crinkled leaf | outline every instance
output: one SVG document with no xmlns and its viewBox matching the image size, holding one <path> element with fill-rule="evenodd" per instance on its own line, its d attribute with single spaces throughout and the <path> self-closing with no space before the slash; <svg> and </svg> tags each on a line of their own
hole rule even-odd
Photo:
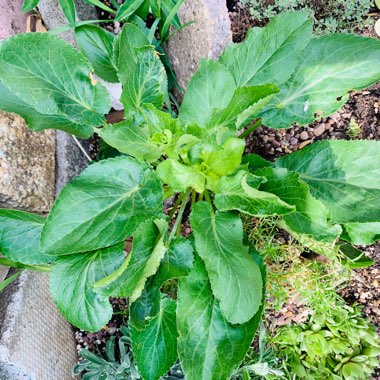
<svg viewBox="0 0 380 380">
<path fill-rule="evenodd" d="M 153 317 L 158 313 L 160 305 L 160 289 L 163 283 L 171 279 L 184 277 L 188 275 L 193 265 L 193 247 L 189 240 L 181 237 L 176 237 L 171 243 L 162 260 L 157 274 L 149 278 L 141 295 L 137 300 L 130 305 L 130 321 L 134 326 L 135 328 L 144 329 L 148 319 Z"/>
<path fill-rule="evenodd" d="M 342 238 L 356 245 L 369 245 L 380 239 L 380 222 L 374 222 L 372 223 L 348 223 L 344 225 L 344 232 Z"/>
<path fill-rule="evenodd" d="M 33 10 L 38 4 L 40 0 L 24 0 L 23 5 L 21 11 L 23 12 L 27 12 Z"/>
<path fill-rule="evenodd" d="M 234 95 L 236 86 L 233 77 L 227 68 L 223 65 L 215 61 L 207 60 L 201 60 L 199 68 L 192 77 L 188 85 L 179 113 L 179 121 L 183 124 L 196 124 L 200 127 L 205 128 L 210 122 L 213 114 L 219 109 L 224 109 L 228 107 Z"/>
<path fill-rule="evenodd" d="M 116 15 L 115 20 L 118 21 L 124 21 L 126 20 L 137 11 L 144 1 L 145 0 L 126 0 L 120 7 Z"/>
<path fill-rule="evenodd" d="M 209 146 L 205 145 L 203 150 L 202 155 L 204 162 L 211 171 L 219 176 L 224 176 L 230 174 L 240 165 L 245 146 L 245 142 L 243 139 L 233 138 L 228 138 L 223 144 L 222 146 L 217 147 L 214 145 Z"/>
<path fill-rule="evenodd" d="M 83 25 L 75 29 L 75 36 L 78 46 L 81 51 L 88 59 L 91 63 L 97 75 L 106 81 L 115 83 L 119 81 L 117 74 L 117 68 L 114 61 L 113 53 L 113 45 L 115 37 L 114 35 L 103 28 L 93 25 Z"/>
<path fill-rule="evenodd" d="M 313 39 L 304 51 L 302 60 L 292 77 L 281 89 L 280 93 L 272 98 L 261 115 L 264 125 L 275 128 L 289 128 L 293 122 L 303 125 L 312 122 L 315 118 L 328 116 L 337 111 L 348 99 L 348 91 L 353 90 L 360 90 L 380 80 L 380 71 L 377 66 L 380 59 L 380 41 L 356 35 L 342 34 L 332 34 Z"/>
<path fill-rule="evenodd" d="M 133 235 L 133 243 L 132 250 L 123 264 L 113 273 L 97 282 L 94 287 L 96 292 L 106 296 L 123 297 L 130 297 L 130 302 L 133 302 L 140 297 L 145 285 L 147 279 L 156 273 L 161 261 L 164 256 L 167 249 L 164 243 L 164 238 L 160 230 L 153 220 L 147 220 L 139 226 Z"/>
<path fill-rule="evenodd" d="M 363 222 L 378 222 L 380 218 L 380 164 L 380 142 L 374 141 L 323 141 L 311 145 L 301 150 L 280 158 L 274 163 L 278 167 L 284 167 L 299 174 L 300 179 L 308 184 L 312 195 L 323 203 L 330 212 L 332 221 L 338 223 Z"/>
<path fill-rule="evenodd" d="M 16 210 L 0 209 L 0 252 L 10 260 L 25 264 L 38 265 L 48 263 L 53 259 L 41 253 L 39 249 L 39 240 L 42 228 L 46 219 L 40 216 L 22 211 Z"/>
<path fill-rule="evenodd" d="M 136 328 L 131 323 L 131 330 L 132 347 L 138 370 L 145 380 L 157 380 L 162 376 L 166 374 L 177 359 L 177 339 L 178 335 L 176 325 L 176 301 L 167 298 L 161 301 L 159 313 L 149 320 L 144 330 L 140 330 Z"/>
<path fill-rule="evenodd" d="M 219 60 L 227 66 L 233 75 L 238 86 L 253 85 L 268 83 L 281 84 L 285 82 L 290 77 L 301 57 L 301 53 L 310 40 L 312 31 L 312 22 L 308 17 L 308 12 L 286 12 L 272 18 L 265 28 L 254 28 L 250 29 L 244 42 L 236 44 L 232 44 L 227 47 Z"/>
<path fill-rule="evenodd" d="M 125 244 L 123 243 L 111 247 L 102 249 L 95 251 L 61 257 L 57 259 L 50 276 L 50 288 L 53 299 L 60 311 L 67 320 L 74 325 L 86 331 L 98 331 L 103 328 L 112 317 L 113 310 L 108 298 L 95 293 L 91 286 L 97 281 L 113 272 L 122 262 L 124 258 L 123 249 Z"/>
<path fill-rule="evenodd" d="M 20 111 L 32 129 L 42 129 L 50 127 L 47 122 L 38 122 L 34 125 L 36 117 L 40 114 L 45 118 L 53 121 L 54 126 L 82 137 L 89 137 L 92 133 L 92 127 L 100 125 L 104 122 L 104 115 L 110 110 L 110 100 L 106 89 L 99 83 L 94 85 L 91 80 L 92 67 L 87 60 L 78 50 L 61 40 L 46 33 L 28 33 L 14 36 L 2 42 L 0 48 L 0 83 L 13 97 L 9 100 L 3 98 L 4 89 L 0 90 L 0 108 L 6 111 L 18 112 L 17 105 L 20 101 L 28 106 Z"/>
<path fill-rule="evenodd" d="M 254 176 L 243 171 L 239 171 L 234 177 L 224 177 L 220 180 L 218 192 L 215 196 L 215 205 L 220 211 L 237 210 L 250 215 L 259 216 L 281 215 L 290 213 L 295 210 L 295 207 L 287 203 L 271 192 L 257 190 L 261 182 L 265 182 L 265 178 Z"/>
<path fill-rule="evenodd" d="M 173 191 L 178 192 L 185 192 L 188 188 L 192 188 L 200 193 L 204 191 L 205 185 L 205 177 L 196 167 L 192 166 L 187 166 L 173 159 L 167 159 L 159 164 L 157 167 L 157 172 L 161 178 L 162 182 L 170 186 Z"/>
<path fill-rule="evenodd" d="M 199 202 L 193 208 L 191 216 L 191 225 L 195 238 L 196 251 L 204 261 L 210 279 L 211 287 L 215 296 L 220 302 L 220 306 L 223 314 L 230 323 L 243 323 L 249 321 L 259 309 L 262 296 L 262 280 L 259 267 L 249 254 L 248 247 L 243 245 L 243 230 L 242 223 L 238 215 L 230 212 L 213 212 L 211 205 L 205 202 Z"/>
<path fill-rule="evenodd" d="M 317 240 L 332 241 L 338 237 L 341 231 L 340 225 L 333 225 L 329 223 L 329 213 L 322 203 L 312 196 L 308 187 L 305 183 L 301 181 L 298 174 L 283 168 L 263 168 L 254 173 L 264 177 L 268 180 L 260 185 L 260 189 L 273 194 L 277 196 L 288 204 L 295 206 L 296 210 L 290 214 L 283 215 L 283 219 L 293 233 L 304 234 L 311 236 Z"/>
<path fill-rule="evenodd" d="M 196 256 L 194 267 L 188 276 L 179 281 L 177 313 L 177 326 L 179 334 L 178 345 L 178 351 L 181 364 L 187 380 L 227 380 L 242 361 L 252 341 L 259 323 L 264 303 L 264 291 L 260 308 L 250 321 L 241 325 L 231 325 L 223 315 L 218 302 L 213 295 L 208 279 L 207 272 L 202 261 Z M 262 281 L 261 288 L 265 290 L 265 270 L 258 254 L 254 254 L 254 258 L 260 268 Z M 226 289 L 229 283 L 225 281 Z M 253 249 L 249 254 L 253 255 Z"/>
<path fill-rule="evenodd" d="M 139 224 L 148 218 L 158 216 L 162 211 L 162 187 L 157 175 L 148 165 L 140 163 L 131 157 L 118 157 L 99 162 L 90 166 L 72 182 L 66 185 L 59 195 L 50 213 L 42 232 L 40 246 L 43 252 L 52 255 L 65 255 L 92 250 L 115 244 L 132 235 Z"/>
<path fill-rule="evenodd" d="M 242 164 L 248 164 L 249 172 L 253 172 L 258 169 L 271 166 L 271 163 L 260 156 L 255 154 L 247 154 L 249 155 L 244 155 L 242 159 Z"/>
</svg>

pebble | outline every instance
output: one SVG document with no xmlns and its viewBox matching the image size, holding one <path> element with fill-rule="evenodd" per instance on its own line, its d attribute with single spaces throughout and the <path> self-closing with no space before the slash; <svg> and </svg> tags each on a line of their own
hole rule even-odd
<svg viewBox="0 0 380 380">
<path fill-rule="evenodd" d="M 300 133 L 300 139 L 303 140 L 307 140 L 309 137 L 308 133 L 305 131 L 304 131 Z"/>
<path fill-rule="evenodd" d="M 303 142 L 299 145 L 299 149 L 302 149 L 308 145 L 311 144 L 312 140 L 308 140 Z"/>
<path fill-rule="evenodd" d="M 318 137 L 319 136 L 320 136 L 325 132 L 326 128 L 325 124 L 324 123 L 317 126 L 317 127 L 313 129 L 313 134 Z"/>
<path fill-rule="evenodd" d="M 298 145 L 298 139 L 294 137 L 293 136 L 290 140 L 290 144 L 294 146 Z"/>
</svg>

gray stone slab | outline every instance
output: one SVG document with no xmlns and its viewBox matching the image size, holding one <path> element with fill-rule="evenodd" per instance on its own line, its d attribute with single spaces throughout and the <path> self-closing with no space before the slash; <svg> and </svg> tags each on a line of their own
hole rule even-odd
<svg viewBox="0 0 380 380">
<path fill-rule="evenodd" d="M 48 275 L 34 272 L 23 272 L 17 280 L 9 286 L 8 291 L 0 293 L 0 380 L 72 380 L 71 371 L 76 362 L 76 347 L 70 325 L 66 323 L 57 311 L 48 293 Z"/>
<path fill-rule="evenodd" d="M 0 40 L 14 34 L 20 33 L 25 31 L 26 25 L 27 15 L 25 14 L 21 15 L 20 12 L 23 2 L 23 0 L 0 0 Z"/>
<path fill-rule="evenodd" d="M 45 25 L 49 30 L 59 27 L 68 23 L 59 5 L 58 0 L 41 0 L 38 5 L 38 9 L 41 15 Z M 82 21 L 84 20 L 97 19 L 98 15 L 95 7 L 87 3 L 83 0 L 74 0 L 75 5 L 76 9 L 77 18 Z M 66 41 L 75 45 L 74 35 L 72 31 L 67 31 L 69 32 L 61 33 L 59 36 Z"/>
<path fill-rule="evenodd" d="M 37 133 L 29 130 L 21 117 L 0 111 L 0 208 L 14 208 L 26 210 L 39 213 L 45 213 L 49 211 L 53 203 L 55 187 L 55 176 L 54 172 L 55 168 L 55 152 L 54 131 L 45 131 Z"/>
<path fill-rule="evenodd" d="M 169 41 L 166 50 L 169 58 L 177 75 L 178 83 L 185 89 L 191 76 L 197 70 L 200 58 L 209 58 L 214 59 L 218 58 L 226 45 L 232 41 L 231 25 L 225 0 L 186 0 L 179 11 L 179 16 L 183 25 L 193 21 L 193 24 L 174 34 L 174 35 Z"/>
</svg>

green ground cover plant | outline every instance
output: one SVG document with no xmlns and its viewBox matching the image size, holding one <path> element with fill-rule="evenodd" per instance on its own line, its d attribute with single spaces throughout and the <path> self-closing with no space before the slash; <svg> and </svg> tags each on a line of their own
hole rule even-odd
<svg viewBox="0 0 380 380">
<path fill-rule="evenodd" d="M 243 4 L 248 7 L 254 19 L 259 21 L 263 21 L 276 15 L 282 12 L 297 10 L 307 10 L 314 22 L 314 30 L 319 34 L 342 32 L 353 32 L 358 29 L 361 29 L 366 24 L 367 16 L 374 4 L 373 0 L 287 0 L 242 0 Z"/>
<path fill-rule="evenodd" d="M 56 128 L 86 139 L 95 133 L 123 155 L 95 163 L 63 188 L 47 218 L 15 210 L 0 210 L 0 248 L 10 265 L 50 271 L 51 295 L 65 319 L 84 330 L 97 332 L 113 316 L 109 296 L 129 298 L 129 326 L 135 362 L 143 380 L 158 380 L 179 360 L 187 380 L 228 379 L 233 375 L 250 347 L 263 311 L 266 285 L 266 270 L 261 256 L 250 243 L 244 232 L 241 214 L 259 217 L 277 217 L 279 225 L 295 236 L 332 244 L 343 239 L 349 243 L 371 242 L 378 237 L 380 181 L 380 143 L 376 141 L 322 141 L 270 163 L 255 155 L 244 155 L 245 136 L 261 123 L 274 128 L 288 128 L 293 123 L 305 124 L 334 112 L 346 102 L 349 90 L 359 90 L 379 81 L 380 41 L 354 35 L 330 35 L 316 38 L 312 34 L 312 23 L 305 12 L 289 12 L 273 18 L 266 28 L 253 28 L 243 43 L 228 46 L 218 61 L 204 60 L 190 81 L 177 117 L 168 112 L 167 76 L 162 63 L 146 34 L 134 24 L 126 23 L 121 33 L 113 40 L 107 57 L 123 87 L 121 99 L 125 109 L 124 121 L 108 125 L 104 117 L 110 110 L 109 96 L 102 84 L 94 81 L 92 74 L 97 62 L 90 62 L 80 51 L 47 33 L 20 34 L 0 42 L 0 109 L 21 115 L 33 131 Z M 192 232 L 188 239 L 179 234 L 184 215 L 189 215 Z M 174 195 L 177 202 L 169 215 L 163 214 L 163 200 Z M 360 252 L 340 249 L 349 261 L 360 260 Z M 170 295 L 161 291 L 163 284 L 170 284 Z M 132 248 L 126 251 L 125 242 L 132 238 Z"/>
</svg>

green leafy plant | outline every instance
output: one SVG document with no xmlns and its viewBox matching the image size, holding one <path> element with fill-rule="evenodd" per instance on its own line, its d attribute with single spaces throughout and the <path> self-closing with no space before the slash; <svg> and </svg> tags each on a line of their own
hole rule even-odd
<svg viewBox="0 0 380 380">
<path fill-rule="evenodd" d="M 352 380 L 369 378 L 375 368 L 380 364 L 377 357 L 380 353 L 380 339 L 369 320 L 361 316 L 361 309 L 355 306 L 349 307 L 341 301 L 331 308 L 326 309 L 324 313 L 313 313 L 307 322 L 298 325 L 284 326 L 279 328 L 276 335 L 272 338 L 271 342 L 277 353 L 286 363 L 290 375 L 302 379 L 311 379 Z"/>
<path fill-rule="evenodd" d="M 150 12 L 156 19 L 152 33 L 154 33 L 157 26 L 159 27 L 160 37 L 163 42 L 170 37 L 169 29 L 171 25 L 178 30 L 182 27 L 179 19 L 177 13 L 184 0 L 125 0 L 121 5 L 115 0 L 111 1 L 113 7 L 109 7 L 99 0 L 82 0 L 97 7 L 115 16 L 115 21 L 123 22 L 132 21 L 141 21 L 147 17 Z M 79 22 L 76 17 L 76 13 L 74 0 L 59 0 L 59 4 L 68 22 L 67 26 L 58 28 L 55 32 L 60 32 L 74 28 L 94 23 L 103 22 L 109 22 L 109 20 L 92 20 Z M 104 45 L 110 37 L 104 30 L 94 32 L 94 29 L 88 29 L 88 35 L 92 32 L 93 48 L 96 48 L 95 43 L 100 42 L 100 48 L 104 48 Z M 22 10 L 24 13 L 32 10 L 38 6 L 40 0 L 24 0 Z"/>
<path fill-rule="evenodd" d="M 262 1 L 258 0 L 242 0 L 242 3 L 249 8 L 252 15 L 255 20 L 262 21 L 283 12 L 294 10 L 307 10 L 315 23 L 314 29 L 319 34 L 342 32 L 352 32 L 363 27 L 366 23 L 367 15 L 373 5 L 373 0 L 304 0 L 266 0 Z"/>
<path fill-rule="evenodd" d="M 261 317 L 265 292 L 265 268 L 261 258 L 244 236 L 240 213 L 261 217 L 276 216 L 290 233 L 329 243 L 343 237 L 348 241 L 360 240 L 364 230 L 367 243 L 377 236 L 375 226 L 380 220 L 380 175 L 379 141 L 323 141 L 270 163 L 255 155 L 243 156 L 246 135 L 261 122 L 273 128 L 288 128 L 293 122 L 304 124 L 335 112 L 347 101 L 348 91 L 366 87 L 380 80 L 380 41 L 353 35 L 332 35 L 316 38 L 312 37 L 312 23 L 304 12 L 289 12 L 276 17 L 263 29 L 253 28 L 244 43 L 229 45 L 218 61 L 203 60 L 189 84 L 177 118 L 166 112 L 167 86 L 166 73 L 155 50 L 144 33 L 136 25 L 126 24 L 121 33 L 112 43 L 113 53 L 107 56 L 123 86 L 121 100 L 125 109 L 125 120 L 116 124 L 107 124 L 104 116 L 110 109 L 108 94 L 102 84 L 93 81 L 91 64 L 81 52 L 47 33 L 21 34 L 3 41 L 0 46 L 0 109 L 20 114 L 32 130 L 57 128 L 85 138 L 96 132 L 107 143 L 126 155 L 94 163 L 62 189 L 47 219 L 18 211 L 1 210 L 0 248 L 4 255 L 14 261 L 31 265 L 51 265 L 51 294 L 57 306 L 68 321 L 84 330 L 93 331 L 101 329 L 113 315 L 108 297 L 129 297 L 129 325 L 136 364 L 143 380 L 158 380 L 179 359 L 187 380 L 228 379 L 239 365 L 250 346 Z M 189 215 L 192 232 L 189 238 L 179 236 L 184 215 Z M 168 217 L 163 213 L 162 202 L 173 194 L 177 201 Z M 125 251 L 125 241 L 132 238 L 132 248 Z"/>
</svg>

